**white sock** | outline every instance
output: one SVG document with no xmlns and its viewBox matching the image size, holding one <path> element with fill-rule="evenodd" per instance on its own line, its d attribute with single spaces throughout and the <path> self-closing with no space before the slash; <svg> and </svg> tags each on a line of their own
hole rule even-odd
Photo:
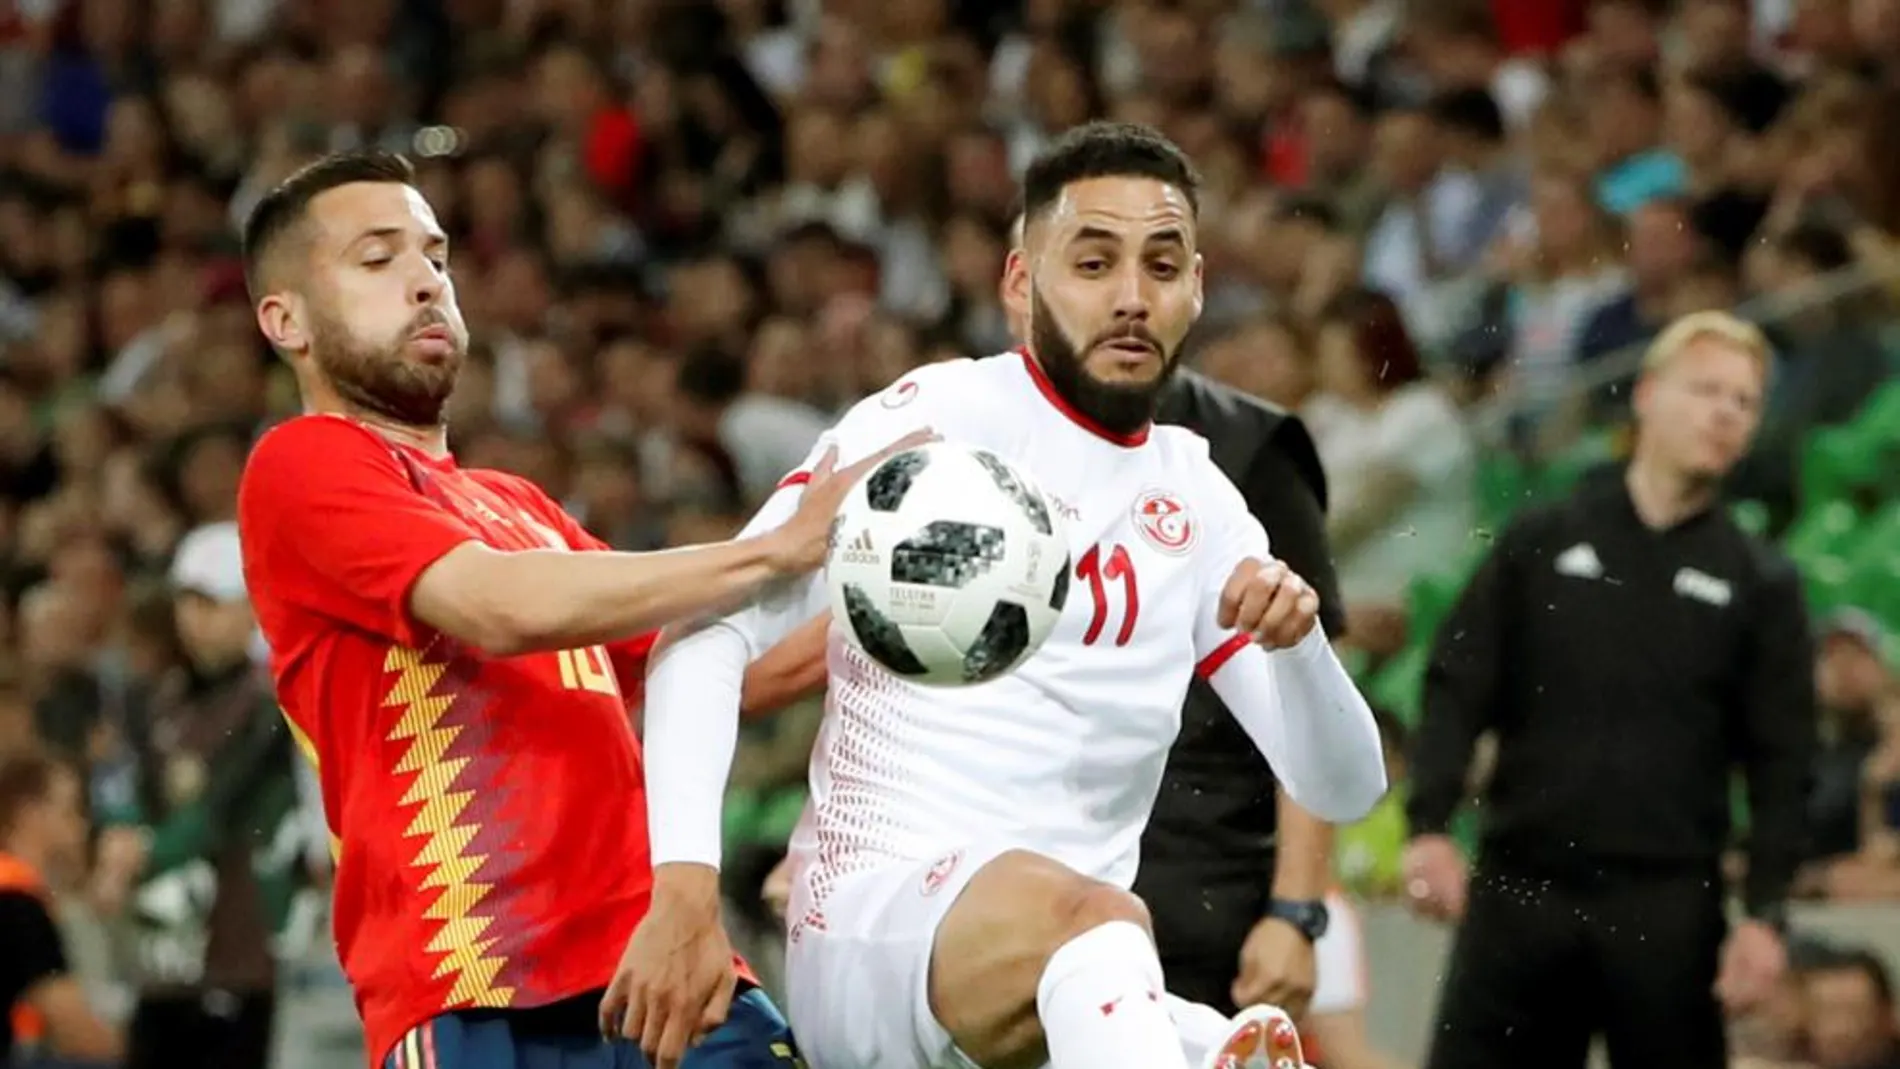
<svg viewBox="0 0 1900 1069">
<path fill-rule="evenodd" d="M 1211 1007 L 1163 992 L 1162 1003 L 1175 1027 L 1184 1055 L 1190 1065 L 1199 1066 L 1205 1062 L 1210 1053 L 1226 1042 L 1233 1027 L 1232 1020 Z"/>
<path fill-rule="evenodd" d="M 1049 1052 L 1051 1069 L 1190 1069 L 1173 1021 L 1162 1003 L 1162 972 L 1157 953 L 1145 930 L 1131 922 L 1119 921 L 1103 924 L 1076 937 L 1052 954 L 1038 984 L 1037 1005 Z"/>
</svg>

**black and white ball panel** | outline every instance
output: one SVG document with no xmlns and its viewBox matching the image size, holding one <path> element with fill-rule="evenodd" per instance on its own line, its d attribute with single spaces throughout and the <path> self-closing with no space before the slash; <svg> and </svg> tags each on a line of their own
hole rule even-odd
<svg viewBox="0 0 1900 1069">
<path fill-rule="evenodd" d="M 934 442 L 887 459 L 852 490 L 840 512 L 826 571 L 835 615 L 863 651 L 898 676 L 918 682 L 953 685 L 980 682 L 1007 673 L 1038 647 L 1059 620 L 1069 586 L 1067 532 L 1032 481 L 992 453 Z"/>
<path fill-rule="evenodd" d="M 999 527 L 949 520 L 936 520 L 897 544 L 891 552 L 890 575 L 893 582 L 958 589 L 965 586 L 1003 561 L 1005 554 L 1005 532 Z"/>
</svg>

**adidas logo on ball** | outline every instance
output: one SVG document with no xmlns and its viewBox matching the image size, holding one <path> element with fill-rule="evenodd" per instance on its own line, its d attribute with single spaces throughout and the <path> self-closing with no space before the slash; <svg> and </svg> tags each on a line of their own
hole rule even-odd
<svg viewBox="0 0 1900 1069">
<path fill-rule="evenodd" d="M 877 564 L 881 562 L 876 550 L 869 530 L 861 530 L 858 535 L 847 544 L 839 555 L 844 563 L 856 565 Z"/>
</svg>

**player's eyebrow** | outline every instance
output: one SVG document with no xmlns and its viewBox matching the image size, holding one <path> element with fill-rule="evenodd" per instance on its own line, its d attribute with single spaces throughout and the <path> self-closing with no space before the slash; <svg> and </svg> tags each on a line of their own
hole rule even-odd
<svg viewBox="0 0 1900 1069">
<path fill-rule="evenodd" d="M 346 246 L 346 249 L 354 249 L 366 242 L 374 240 L 395 241 L 404 238 L 407 232 L 405 228 L 397 226 L 381 226 L 365 230 Z M 431 231 L 425 234 L 422 241 L 422 246 L 425 251 L 437 251 L 446 250 L 449 241 L 445 234 Z"/>
<path fill-rule="evenodd" d="M 1084 225 L 1077 230 L 1070 240 L 1070 244 L 1080 244 L 1090 242 L 1118 242 L 1122 239 L 1119 234 L 1102 227 L 1089 225 Z"/>
<path fill-rule="evenodd" d="M 1143 243 L 1148 246 L 1171 246 L 1185 250 L 1189 245 L 1184 231 L 1179 228 L 1172 227 L 1150 234 Z"/>
<path fill-rule="evenodd" d="M 1149 247 L 1160 245 L 1186 249 L 1188 244 L 1185 232 L 1177 227 L 1168 227 L 1145 236 L 1142 245 Z M 1081 226 L 1070 240 L 1070 244 L 1081 244 L 1093 242 L 1105 242 L 1118 243 L 1123 240 L 1122 235 L 1102 227 L 1090 225 Z"/>
</svg>

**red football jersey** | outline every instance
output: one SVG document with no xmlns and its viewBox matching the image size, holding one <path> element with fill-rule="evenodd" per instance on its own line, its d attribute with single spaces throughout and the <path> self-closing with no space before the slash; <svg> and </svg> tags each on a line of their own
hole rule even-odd
<svg viewBox="0 0 1900 1069">
<path fill-rule="evenodd" d="M 641 759 L 623 688 L 639 685 L 650 642 L 493 658 L 420 624 L 407 610 L 411 586 L 431 563 L 471 539 L 503 551 L 604 548 L 535 486 L 512 475 L 470 469 L 401 445 L 343 417 L 307 415 L 269 431 L 251 453 L 239 492 L 239 519 L 249 591 L 269 645 L 279 697 L 297 740 L 319 771 L 324 808 L 338 854 L 333 908 L 338 946 L 364 1021 L 372 1060 L 378 1062 L 408 1029 L 451 1008 L 538 1006 L 607 986 L 632 930 L 647 908 L 652 886 Z"/>
</svg>

